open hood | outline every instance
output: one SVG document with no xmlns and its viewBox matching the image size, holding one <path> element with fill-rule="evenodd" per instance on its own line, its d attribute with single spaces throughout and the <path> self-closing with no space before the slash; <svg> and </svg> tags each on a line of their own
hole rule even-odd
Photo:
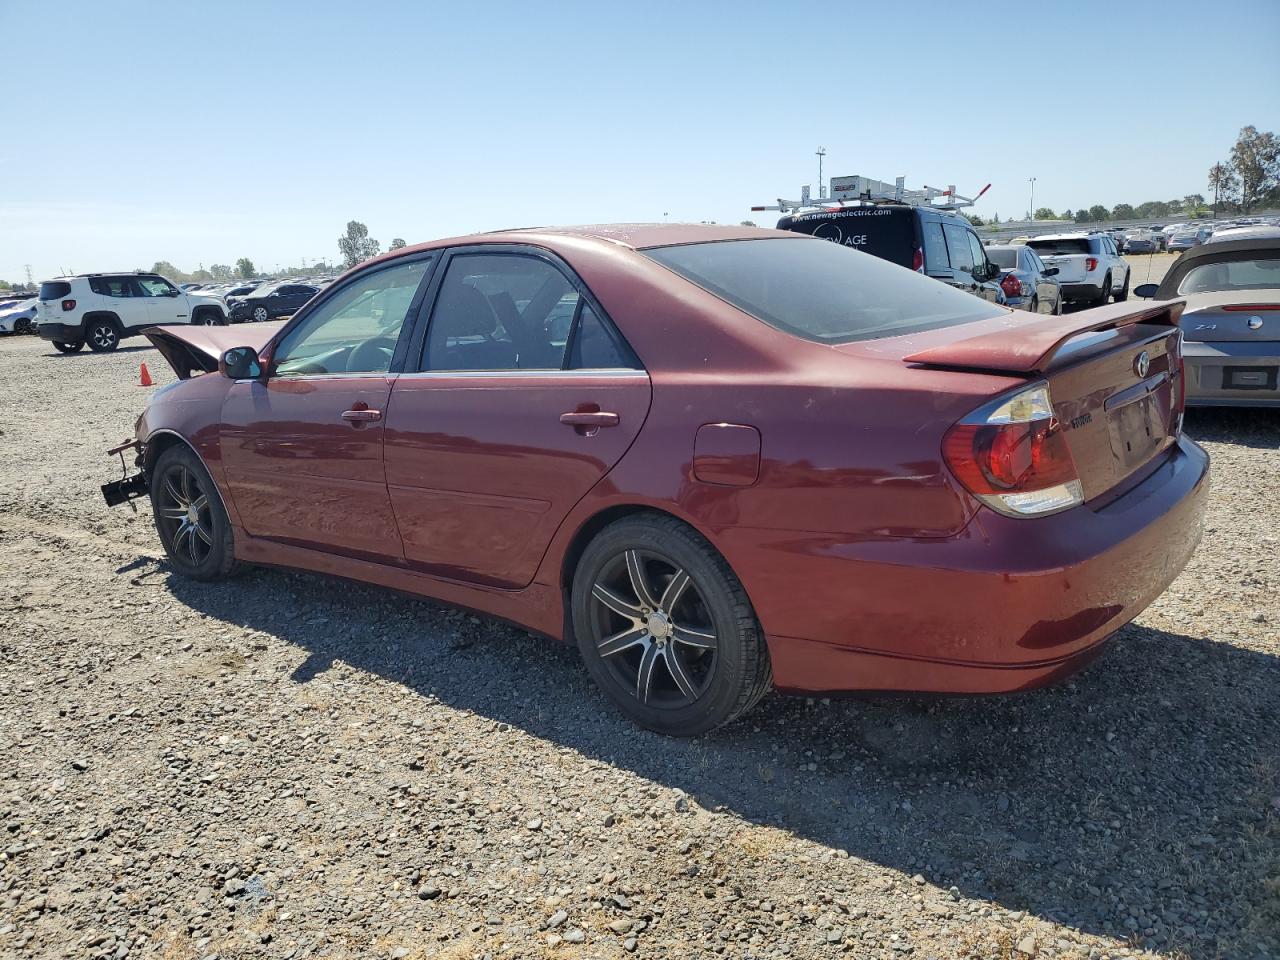
<svg viewBox="0 0 1280 960">
<path fill-rule="evenodd" d="M 187 379 L 194 374 L 217 371 L 219 358 L 226 350 L 236 347 L 248 346 L 260 351 L 288 321 L 281 320 L 273 322 L 219 326 L 206 326 L 172 325 L 147 328 L 142 332 L 159 351 L 181 379 Z"/>
</svg>

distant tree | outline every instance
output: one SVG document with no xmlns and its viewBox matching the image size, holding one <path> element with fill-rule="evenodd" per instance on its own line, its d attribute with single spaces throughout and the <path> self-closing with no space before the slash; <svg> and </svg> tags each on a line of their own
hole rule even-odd
<svg viewBox="0 0 1280 960">
<path fill-rule="evenodd" d="M 186 275 L 170 262 L 166 261 L 156 261 L 151 269 L 151 272 L 179 282 L 186 282 Z"/>
<path fill-rule="evenodd" d="M 1164 203 L 1166 210 L 1166 215 L 1183 213 L 1183 202 L 1178 199 L 1173 199 Z"/>
<path fill-rule="evenodd" d="M 1095 204 L 1089 208 L 1088 212 L 1089 220 L 1093 222 L 1099 222 L 1109 220 L 1109 212 L 1107 208 L 1099 204 Z"/>
<path fill-rule="evenodd" d="M 1069 221 L 1075 219 L 1075 215 L 1072 210 L 1068 208 L 1061 214 L 1061 219 Z"/>
<path fill-rule="evenodd" d="M 405 240 L 401 238 L 393 238 L 389 246 L 388 250 L 395 250 L 403 248 L 407 246 L 407 244 Z"/>
<path fill-rule="evenodd" d="M 1085 223 L 1091 221 L 1090 211 L 1086 208 L 1080 208 L 1076 213 L 1074 218 L 1077 223 Z"/>
<path fill-rule="evenodd" d="M 233 268 L 229 266 L 221 264 L 214 264 L 209 267 L 209 271 L 214 281 L 228 281 L 234 278 L 235 274 Z"/>
<path fill-rule="evenodd" d="M 1213 197 L 1213 210 L 1215 214 L 1225 208 L 1237 205 L 1240 199 L 1240 179 L 1228 163 L 1219 162 L 1214 164 L 1209 170 L 1208 179 L 1208 187 Z"/>
<path fill-rule="evenodd" d="M 242 257 L 236 261 L 236 274 L 241 279 L 251 279 L 258 273 L 252 260 L 246 257 Z"/>
<path fill-rule="evenodd" d="M 350 221 L 347 225 L 346 234 L 338 239 L 338 244 L 345 268 L 351 268 L 377 255 L 380 249 L 380 243 L 368 236 L 368 229 L 364 224 L 357 221 Z"/>
<path fill-rule="evenodd" d="M 1231 151 L 1230 165 L 1240 184 L 1239 192 L 1241 209 L 1246 212 L 1262 204 L 1280 201 L 1280 139 L 1274 133 L 1258 131 L 1256 127 L 1249 125 L 1242 129 Z"/>
<path fill-rule="evenodd" d="M 9 282 L 5 281 L 0 281 L 0 290 L 12 290 L 13 288 Z"/>
<path fill-rule="evenodd" d="M 1120 203 L 1113 208 L 1111 213 L 1112 219 L 1119 220 L 1126 220 L 1136 218 L 1136 213 L 1134 207 L 1126 203 Z"/>
<path fill-rule="evenodd" d="M 966 217 L 973 226 L 981 226 L 985 224 L 985 221 L 979 215 L 965 214 Z"/>
<path fill-rule="evenodd" d="M 1034 216 L 1035 220 L 1050 220 L 1057 219 L 1055 212 L 1050 208 L 1046 207 L 1036 208 Z M 1070 219 L 1070 217 L 1065 218 Z"/>
</svg>

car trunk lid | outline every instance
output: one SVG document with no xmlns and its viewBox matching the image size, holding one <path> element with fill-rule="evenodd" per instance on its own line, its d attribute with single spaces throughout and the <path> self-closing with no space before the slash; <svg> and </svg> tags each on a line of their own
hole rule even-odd
<svg viewBox="0 0 1280 960">
<path fill-rule="evenodd" d="M 959 328 L 976 334 L 927 347 L 904 358 L 908 363 L 973 372 L 1014 374 L 1048 383 L 1054 414 L 1064 434 L 1087 501 L 1103 495 L 1170 449 L 1181 432 L 1183 390 L 1179 320 L 1184 304 L 1178 300 L 1137 308 L 1125 303 L 1083 312 L 1067 318 L 1046 318 L 1027 321 L 1000 317 Z"/>
<path fill-rule="evenodd" d="M 1188 299 L 1188 306 L 1179 323 L 1187 340 L 1199 342 L 1255 342 L 1280 340 L 1280 290 L 1261 290 L 1244 293 L 1238 291 L 1222 294 L 1200 294 Z"/>
</svg>

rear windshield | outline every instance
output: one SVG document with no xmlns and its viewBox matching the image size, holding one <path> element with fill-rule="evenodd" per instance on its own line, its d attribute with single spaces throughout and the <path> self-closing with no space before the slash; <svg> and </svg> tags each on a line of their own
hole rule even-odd
<svg viewBox="0 0 1280 960">
<path fill-rule="evenodd" d="M 988 258 L 991 262 L 1004 269 L 1014 269 L 1017 265 L 1017 251 L 1010 249 L 1001 249 L 988 247 L 986 250 Z"/>
<path fill-rule="evenodd" d="M 903 266 L 911 265 L 915 247 L 913 211 L 905 208 L 875 207 L 862 207 L 830 212 L 803 214 L 784 218 L 778 222 L 778 228 L 810 235 L 861 251 Z"/>
<path fill-rule="evenodd" d="M 1062 239 L 1032 239 L 1026 244 L 1043 256 L 1085 254 L 1091 253 L 1090 242 L 1087 238 L 1066 238 Z"/>
<path fill-rule="evenodd" d="M 779 329 L 818 343 L 845 343 L 955 325 L 1000 315 L 1006 311 L 946 284 L 885 261 L 833 243 L 782 239 L 763 239 L 690 244 L 642 251 L 645 255 L 747 313 Z"/>
<path fill-rule="evenodd" d="M 70 294 L 71 288 L 69 283 L 60 281 L 46 281 L 41 284 L 38 296 L 40 300 L 50 301 L 63 299 Z"/>
<path fill-rule="evenodd" d="M 1177 290 L 1178 294 L 1239 290 L 1280 289 L 1280 258 L 1266 259 L 1253 259 L 1219 263 L 1207 263 L 1192 268 L 1182 280 Z"/>
</svg>

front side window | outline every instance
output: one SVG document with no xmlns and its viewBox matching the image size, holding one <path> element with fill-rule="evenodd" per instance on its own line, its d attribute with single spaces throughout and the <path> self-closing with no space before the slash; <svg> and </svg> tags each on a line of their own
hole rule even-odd
<svg viewBox="0 0 1280 960">
<path fill-rule="evenodd" d="M 985 265 L 987 261 L 986 254 L 981 242 L 974 233 L 967 231 L 971 254 L 975 265 Z"/>
<path fill-rule="evenodd" d="M 1192 268 L 1179 284 L 1177 294 L 1239 290 L 1256 290 L 1280 288 L 1280 258 L 1264 259 L 1260 258 L 1226 262 L 1201 264 Z"/>
<path fill-rule="evenodd" d="M 579 295 L 569 280 L 558 268 L 539 258 L 518 254 L 461 254 L 451 259 L 433 308 L 420 369 L 434 371 L 561 370 Z"/>
<path fill-rule="evenodd" d="M 944 230 L 950 257 L 950 262 L 953 269 L 972 273 L 974 265 L 972 249 L 969 244 L 968 233 L 964 228 L 951 224 L 945 224 Z"/>
<path fill-rule="evenodd" d="M 410 306 L 423 279 L 429 271 L 431 259 L 418 259 L 369 272 L 346 284 L 309 313 L 299 325 L 290 330 L 274 353 L 275 375 L 280 376 L 304 376 L 387 372 Z"/>
<path fill-rule="evenodd" d="M 176 289 L 164 279 L 153 277 L 138 277 L 135 281 L 137 288 L 141 290 L 141 295 L 149 297 L 161 297 L 172 296 L 177 293 Z"/>
<path fill-rule="evenodd" d="M 643 254 L 760 321 L 804 339 L 826 343 L 843 343 L 935 329 L 1003 315 L 1006 311 L 969 294 L 879 258 L 831 243 L 798 238 L 707 242 L 642 250 Z"/>
</svg>

